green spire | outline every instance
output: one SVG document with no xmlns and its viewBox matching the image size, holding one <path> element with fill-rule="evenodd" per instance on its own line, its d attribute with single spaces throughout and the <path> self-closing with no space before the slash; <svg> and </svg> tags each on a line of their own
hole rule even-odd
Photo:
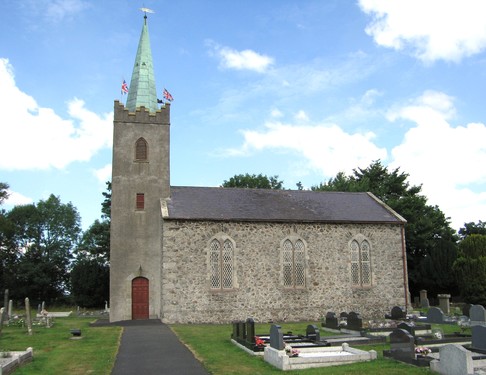
<svg viewBox="0 0 486 375">
<path fill-rule="evenodd" d="M 147 23 L 147 17 L 145 14 L 144 19 L 144 23 L 141 34 L 134 66 L 131 79 L 126 106 L 130 112 L 134 112 L 137 107 L 143 106 L 151 112 L 158 110 L 156 89 L 155 84 L 155 80 L 150 42 Z"/>
</svg>

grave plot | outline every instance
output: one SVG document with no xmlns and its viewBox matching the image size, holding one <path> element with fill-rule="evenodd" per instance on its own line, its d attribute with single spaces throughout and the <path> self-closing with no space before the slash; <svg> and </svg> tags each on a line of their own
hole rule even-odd
<svg viewBox="0 0 486 375">
<path fill-rule="evenodd" d="M 291 370 L 311 368 L 333 366 L 373 360 L 377 358 L 377 353 L 373 350 L 369 352 L 350 347 L 348 344 L 344 344 L 340 347 L 299 347 L 294 344 L 290 344 L 284 341 L 284 335 L 281 331 L 281 327 L 277 325 L 272 325 L 270 332 L 270 345 L 265 347 L 264 356 L 265 361 L 282 370 Z"/>
<path fill-rule="evenodd" d="M 384 357 L 387 357 L 416 366 L 423 367 L 428 367 L 433 358 L 429 356 L 431 349 L 424 347 L 416 347 L 414 338 L 407 330 L 398 328 L 390 334 L 390 350 L 383 351 Z"/>
<path fill-rule="evenodd" d="M 7 375 L 14 373 L 17 368 L 23 365 L 32 361 L 33 359 L 33 349 L 28 347 L 25 351 L 0 352 L 0 374 Z"/>
<path fill-rule="evenodd" d="M 244 350 L 253 355 L 263 355 L 264 349 L 267 346 L 271 344 L 271 334 L 255 334 L 255 323 L 252 318 L 248 318 L 245 323 L 244 321 L 233 322 L 233 331 L 231 336 L 232 342 L 239 346 Z M 309 325 L 306 330 L 306 335 L 295 335 L 291 332 L 288 332 L 283 335 L 284 342 L 294 347 L 303 348 L 317 348 L 329 346 L 331 344 L 321 340 L 319 329 L 313 325 Z"/>
<path fill-rule="evenodd" d="M 437 359 L 432 360 L 430 363 L 430 369 L 435 372 L 442 374 L 452 375 L 475 374 L 482 374 L 486 373 L 486 355 L 477 353 L 470 351 L 459 345 L 455 344 L 449 344 L 440 348 Z"/>
</svg>

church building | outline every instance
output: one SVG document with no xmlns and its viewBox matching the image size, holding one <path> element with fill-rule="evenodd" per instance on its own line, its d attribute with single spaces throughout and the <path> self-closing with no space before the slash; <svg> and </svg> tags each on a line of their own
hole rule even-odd
<svg viewBox="0 0 486 375">
<path fill-rule="evenodd" d="M 301 190 L 241 189 L 234 188 L 170 186 L 170 103 L 158 104 L 147 20 L 145 15 L 126 103 L 114 102 L 114 118 L 111 225 L 110 321 L 141 319 L 159 319 L 166 323 L 224 323 L 253 317 L 256 322 L 317 321 L 329 311 L 359 312 L 364 318 L 381 317 L 394 306 L 407 306 L 409 302 L 404 228 L 405 220 L 373 195 L 359 192 L 320 192 Z"/>
</svg>

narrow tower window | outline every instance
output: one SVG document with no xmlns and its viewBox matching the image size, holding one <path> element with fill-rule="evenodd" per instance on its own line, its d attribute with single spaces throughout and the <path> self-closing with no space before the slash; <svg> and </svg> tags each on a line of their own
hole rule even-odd
<svg viewBox="0 0 486 375">
<path fill-rule="evenodd" d="M 362 287 L 370 287 L 372 278 L 371 268 L 370 245 L 368 241 L 364 239 L 360 244 L 357 240 L 353 240 L 350 245 L 351 255 L 351 277 L 353 286 Z"/>
<path fill-rule="evenodd" d="M 211 289 L 215 289 L 226 290 L 234 288 L 233 262 L 234 254 L 233 243 L 229 240 L 213 239 L 210 244 L 210 265 Z"/>
<path fill-rule="evenodd" d="M 138 161 L 143 161 L 147 160 L 147 158 L 148 146 L 146 141 L 144 138 L 140 138 L 136 141 L 135 150 L 135 159 Z"/>
<path fill-rule="evenodd" d="M 137 193 L 136 198 L 136 209 L 139 210 L 144 210 L 144 205 L 145 201 L 144 197 L 144 193 Z"/>
<path fill-rule="evenodd" d="M 306 276 L 305 269 L 305 247 L 304 242 L 300 239 L 293 241 L 286 239 L 283 244 L 282 250 L 283 270 L 283 283 L 285 288 L 305 288 L 305 280 Z"/>
</svg>

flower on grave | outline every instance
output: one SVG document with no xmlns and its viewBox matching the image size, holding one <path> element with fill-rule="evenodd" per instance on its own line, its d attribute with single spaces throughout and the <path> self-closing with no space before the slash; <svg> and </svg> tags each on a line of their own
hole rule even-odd
<svg viewBox="0 0 486 375">
<path fill-rule="evenodd" d="M 425 356 L 431 353 L 431 349 L 428 348 L 423 346 L 422 346 L 415 348 L 415 353 L 418 354 L 424 355 Z"/>
<path fill-rule="evenodd" d="M 258 336 L 255 336 L 255 345 L 258 347 L 263 348 L 265 345 L 265 341 Z"/>
<path fill-rule="evenodd" d="M 297 349 L 293 348 L 288 344 L 286 344 L 285 347 L 285 351 L 288 356 L 293 357 L 297 357 L 299 355 L 300 351 Z"/>
<path fill-rule="evenodd" d="M 433 333 L 434 338 L 440 340 L 444 337 L 443 336 L 441 332 L 439 331 L 437 331 Z"/>
</svg>

